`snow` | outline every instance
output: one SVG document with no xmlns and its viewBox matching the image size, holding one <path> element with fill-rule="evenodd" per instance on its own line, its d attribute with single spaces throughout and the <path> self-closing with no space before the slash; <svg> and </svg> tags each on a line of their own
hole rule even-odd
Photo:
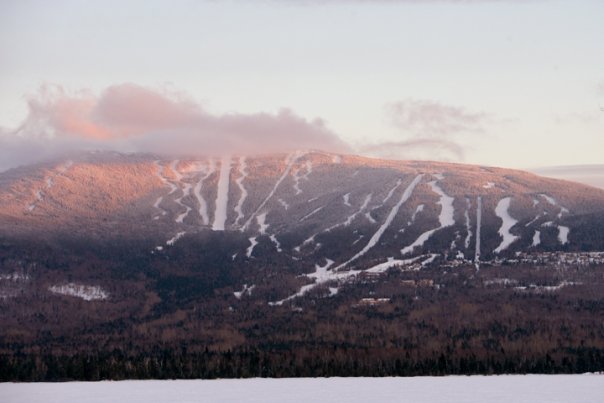
<svg viewBox="0 0 604 403">
<path fill-rule="evenodd" d="M 405 203 L 410 197 L 414 189 L 421 180 L 423 176 L 422 174 L 416 176 L 412 182 L 407 186 L 400 199 L 395 206 L 393 206 L 389 214 L 384 222 L 373 235 L 366 246 L 360 251 L 347 261 L 341 264 L 336 270 L 341 269 L 365 254 L 366 253 L 377 244 L 383 234 L 390 225 L 394 219 L 403 203 Z"/>
<path fill-rule="evenodd" d="M 301 152 L 297 152 L 289 155 L 288 156 L 285 161 L 286 165 L 286 168 L 281 176 L 277 181 L 267 196 L 248 219 L 245 223 L 241 229 L 241 231 L 245 231 L 247 229 L 251 222 L 258 212 L 262 210 L 266 204 L 272 197 L 275 193 L 279 186 L 288 175 L 291 170 L 294 163 L 305 154 Z"/>
<path fill-rule="evenodd" d="M 533 237 L 532 241 L 532 245 L 530 245 L 534 247 L 537 246 L 541 243 L 540 234 L 541 234 L 540 231 L 536 230 Z"/>
<path fill-rule="evenodd" d="M 243 184 L 244 179 L 248 176 L 246 160 L 246 157 L 241 156 L 239 160 L 239 171 L 240 175 L 236 182 L 236 183 L 240 190 L 240 197 L 237 204 L 234 209 L 237 214 L 234 224 L 235 226 L 239 225 L 239 221 L 244 217 L 242 210 L 243 203 L 247 197 L 248 193 Z"/>
<path fill-rule="evenodd" d="M 392 188 L 390 190 L 386 196 L 383 201 L 383 203 L 386 203 L 392 196 L 397 188 L 401 185 L 402 181 L 401 179 L 398 179 L 395 186 Z"/>
<path fill-rule="evenodd" d="M 568 237 L 570 229 L 568 227 L 562 226 L 558 226 L 558 231 L 559 231 L 558 235 L 558 239 L 561 244 L 563 245 L 568 243 Z"/>
<path fill-rule="evenodd" d="M 221 165 L 216 197 L 214 221 L 212 227 L 213 231 L 225 231 L 225 223 L 227 219 L 227 213 L 228 199 L 231 164 L 231 156 L 224 156 L 221 161 Z"/>
<path fill-rule="evenodd" d="M 515 241 L 520 238 L 510 233 L 510 230 L 518 221 L 511 217 L 508 211 L 511 203 L 511 197 L 505 197 L 499 201 L 495 209 L 495 212 L 498 217 L 502 219 L 502 224 L 498 232 L 502 237 L 503 239 L 499 246 L 494 250 L 494 253 L 499 253 L 505 250 Z"/>
<path fill-rule="evenodd" d="M 441 205 L 441 211 L 439 215 L 439 222 L 440 226 L 425 232 L 418 237 L 412 244 L 405 247 L 401 250 L 401 254 L 405 255 L 413 252 L 416 247 L 421 246 L 437 231 L 450 226 L 454 225 L 454 209 L 453 204 L 454 198 L 446 195 L 442 189 L 437 184 L 435 180 L 428 183 L 431 187 L 433 192 L 439 195 L 441 199 L 436 203 Z"/>
<path fill-rule="evenodd" d="M 332 163 L 336 164 L 340 164 L 342 160 L 341 156 L 339 155 L 334 155 L 332 158 Z"/>
<path fill-rule="evenodd" d="M 325 207 L 323 206 L 322 206 L 315 209 L 311 212 L 306 215 L 299 220 L 302 221 L 303 221 L 319 212 L 320 211 Z"/>
<path fill-rule="evenodd" d="M 278 252 L 282 252 L 282 249 L 280 243 L 277 239 L 275 234 L 271 234 L 269 237 L 272 242 L 275 246 L 275 247 Z"/>
<path fill-rule="evenodd" d="M 471 202 L 470 199 L 466 198 L 466 205 L 467 205 L 466 209 L 464 213 L 465 224 L 467 233 L 464 244 L 466 250 L 469 248 L 472 235 L 472 233 L 469 214 L 469 210 L 471 206 Z"/>
<path fill-rule="evenodd" d="M 194 194 L 197 200 L 199 205 L 199 209 L 198 211 L 204 225 L 209 225 L 209 217 L 208 212 L 207 203 L 201 193 L 204 181 L 210 177 L 215 171 L 215 163 L 213 159 L 209 159 L 207 168 L 205 170 L 205 175 L 202 176 L 196 184 L 194 188 Z"/>
<path fill-rule="evenodd" d="M 109 298 L 109 294 L 100 287 L 73 283 L 67 283 L 69 284 L 51 286 L 48 288 L 52 293 L 62 295 L 77 297 L 86 301 L 105 300 Z"/>
<path fill-rule="evenodd" d="M 186 232 L 182 231 L 180 232 L 179 232 L 172 238 L 166 242 L 167 245 L 172 246 L 183 236 L 184 236 Z"/>
<path fill-rule="evenodd" d="M 185 208 L 185 211 L 176 217 L 175 222 L 179 223 L 183 223 L 184 219 L 189 213 L 192 209 L 188 206 L 183 203 L 182 204 L 182 199 L 190 194 L 190 193 L 192 186 L 191 184 L 185 183 L 183 189 L 182 188 L 183 193 L 180 197 L 175 199 L 174 201 L 181 206 Z"/>
<path fill-rule="evenodd" d="M 372 194 L 370 192 L 365 198 L 362 204 L 356 212 L 348 216 L 346 220 L 342 224 L 338 224 L 334 226 L 329 228 L 328 231 L 337 227 L 342 226 L 349 226 L 359 214 L 360 214 L 366 209 L 372 198 Z"/>
<path fill-rule="evenodd" d="M 487 183 L 482 186 L 482 187 L 486 189 L 490 189 L 494 187 L 495 185 L 495 183 L 491 182 L 487 182 Z"/>
<path fill-rule="evenodd" d="M 242 296 L 247 295 L 251 296 L 252 294 L 252 292 L 255 287 L 255 285 L 248 286 L 247 284 L 244 284 L 242 291 L 235 292 L 233 293 L 234 295 L 237 299 L 241 299 Z"/>
<path fill-rule="evenodd" d="M 228 403 L 242 402 L 253 403 L 336 402 L 362 403 L 369 402 L 388 402 L 443 403 L 447 402 L 492 403 L 514 402 L 519 403 L 596 403 L 604 401 L 604 376 L 596 374 L 580 375 L 526 375 L 425 377 L 339 378 L 266 378 L 199 380 L 145 380 L 85 382 L 37 383 L 0 383 L 0 394 L 4 403 L 57 403 L 62 402 L 103 403 L 108 401 L 138 403 L 158 402 L 163 403 L 205 402 Z"/>
<path fill-rule="evenodd" d="M 560 211 L 556 217 L 560 219 L 564 213 L 569 213 L 568 209 L 562 206 L 552 197 L 545 194 L 540 194 L 540 196 L 544 198 L 550 205 L 561 208 L 560 209 Z"/>
<path fill-rule="evenodd" d="M 558 241 L 563 245 L 568 243 L 568 237 L 570 230 L 570 228 L 565 226 L 558 225 L 557 227 L 558 231 Z M 546 222 L 545 222 L 540 226 L 545 227 L 553 227 L 555 226 L 554 222 L 550 221 Z"/>
<path fill-rule="evenodd" d="M 289 204 L 285 201 L 283 199 L 279 198 L 278 201 L 284 208 L 286 210 L 290 209 L 289 208 Z"/>
<path fill-rule="evenodd" d="M 257 223 L 259 227 L 259 231 L 261 235 L 265 235 L 267 230 L 269 226 L 270 225 L 266 224 L 266 218 L 267 214 L 265 211 L 265 213 L 258 215 L 256 218 Z"/>
<path fill-rule="evenodd" d="M 254 247 L 258 244 L 256 237 L 251 237 L 249 238 L 248 238 L 251 244 L 247 249 L 246 251 L 246 255 L 249 259 L 252 255 Z"/>
<path fill-rule="evenodd" d="M 418 212 L 419 213 L 423 211 L 425 206 L 423 205 L 425 204 L 419 204 L 414 211 L 411 218 L 408 222 L 407 225 L 410 226 L 415 222 Z"/>
<path fill-rule="evenodd" d="M 394 260 L 393 258 L 389 258 L 387 262 L 377 265 L 365 270 L 359 270 L 337 271 L 339 269 L 329 270 L 329 269 L 334 263 L 334 261 L 330 259 L 326 259 L 326 264 L 323 266 L 315 265 L 315 272 L 304 275 L 316 281 L 313 283 L 302 286 L 298 292 L 282 300 L 274 302 L 269 302 L 270 306 L 281 305 L 285 302 L 304 295 L 320 285 L 332 281 L 345 281 L 363 272 L 376 274 L 386 272 L 389 268 L 412 263 L 419 258 L 400 260 Z"/>
<path fill-rule="evenodd" d="M 369 211 L 365 213 L 365 216 L 370 223 L 372 224 L 376 224 L 378 222 L 371 216 L 371 212 Z"/>
<path fill-rule="evenodd" d="M 480 252 L 481 247 L 480 243 L 481 239 L 481 230 L 482 208 L 482 197 L 478 195 L 477 200 L 476 225 L 476 234 L 475 251 L 475 255 L 474 262 L 477 269 L 479 270 L 481 250 Z"/>
<path fill-rule="evenodd" d="M 350 194 L 351 193 L 345 193 L 347 194 L 343 195 L 344 204 L 349 207 L 353 206 L 351 205 L 349 200 Z"/>
<path fill-rule="evenodd" d="M 30 280 L 30 279 L 29 275 L 17 272 L 13 272 L 15 273 L 5 274 L 0 274 L 0 280 L 6 281 L 17 282 L 26 282 Z"/>
</svg>

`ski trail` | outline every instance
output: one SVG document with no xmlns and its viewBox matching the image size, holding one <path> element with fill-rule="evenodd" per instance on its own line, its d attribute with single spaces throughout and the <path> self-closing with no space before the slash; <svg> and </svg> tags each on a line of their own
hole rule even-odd
<svg viewBox="0 0 604 403">
<path fill-rule="evenodd" d="M 421 180 L 423 175 L 419 173 L 407 187 L 403 193 L 400 199 L 395 206 L 393 206 L 389 214 L 384 222 L 373 235 L 365 247 L 351 258 L 337 267 L 336 271 L 347 266 L 347 265 L 361 257 L 377 244 L 383 234 L 393 221 L 400 208 L 410 197 L 414 189 Z"/>
<path fill-rule="evenodd" d="M 189 213 L 191 210 L 191 208 L 183 203 L 182 204 L 182 199 L 187 196 L 190 192 L 191 188 L 190 184 L 185 183 L 182 189 L 182 195 L 173 201 L 183 208 L 185 208 L 185 212 L 178 215 L 175 219 L 175 223 L 183 223 L 184 219 Z M 176 182 L 181 183 L 183 176 L 178 170 L 177 167 L 180 161 L 179 160 L 175 160 L 171 163 L 170 167 L 176 177 Z M 170 182 L 167 183 L 171 186 L 170 194 L 174 193 L 178 188 L 178 186 Z"/>
<path fill-rule="evenodd" d="M 532 244 L 531 246 L 535 247 L 539 245 L 541 243 L 540 236 L 541 232 L 537 230 L 536 229 L 533 237 Z"/>
<path fill-rule="evenodd" d="M 439 195 L 441 199 L 436 203 L 441 205 L 441 211 L 439 215 L 439 222 L 440 226 L 425 232 L 418 237 L 412 244 L 405 247 L 401 250 L 401 254 L 405 255 L 411 253 L 416 247 L 421 246 L 437 231 L 450 226 L 454 225 L 454 209 L 453 204 L 454 198 L 449 196 L 438 186 L 436 181 L 429 182 L 433 192 Z M 436 177 L 440 178 L 443 176 L 435 176 Z"/>
<path fill-rule="evenodd" d="M 502 219 L 502 224 L 498 232 L 502 237 L 503 239 L 501 243 L 494 251 L 494 253 L 499 253 L 503 251 L 508 248 L 510 244 L 517 240 L 520 237 L 511 234 L 510 229 L 518 222 L 509 215 L 509 209 L 511 201 L 511 197 L 505 197 L 499 201 L 496 207 L 495 212 L 498 217 Z"/>
<path fill-rule="evenodd" d="M 565 212 L 567 215 L 570 211 L 566 208 L 562 206 L 552 197 L 545 194 L 540 194 L 540 196 L 544 198 L 550 205 L 561 208 L 557 216 L 558 219 L 562 218 L 562 216 Z"/>
<path fill-rule="evenodd" d="M 287 165 L 281 177 L 277 181 L 271 191 L 267 196 L 251 215 L 245 223 L 241 229 L 241 231 L 245 231 L 247 229 L 254 218 L 261 209 L 263 209 L 266 204 L 272 197 L 275 193 L 279 186 L 283 181 L 289 174 L 293 165 L 298 159 L 305 154 L 297 151 L 296 153 L 288 155 L 285 161 Z"/>
<path fill-rule="evenodd" d="M 299 175 L 301 168 L 294 170 L 293 174 L 293 178 L 294 182 L 293 187 L 294 190 L 296 195 L 298 195 L 302 193 L 302 191 L 300 187 L 299 188 L 300 182 L 303 179 L 307 181 L 310 179 L 308 177 L 312 171 L 312 163 L 309 159 L 305 163 L 305 169 L 306 171 L 304 175 Z"/>
<path fill-rule="evenodd" d="M 202 190 L 204 181 L 208 179 L 215 171 L 215 163 L 213 159 L 208 159 L 208 165 L 205 171 L 205 175 L 202 176 L 196 184 L 194 188 L 194 194 L 197 200 L 199 205 L 199 209 L 198 211 L 202 220 L 203 225 L 209 225 L 209 221 L 208 208 L 207 203 L 203 196 L 201 192 Z"/>
<path fill-rule="evenodd" d="M 248 193 L 243 184 L 244 179 L 248 176 L 246 160 L 246 157 L 242 156 L 239 160 L 239 169 L 240 175 L 236 182 L 240 190 L 241 195 L 237 204 L 234 209 L 237 214 L 234 224 L 235 226 L 239 226 L 239 221 L 245 217 L 242 211 L 242 207 L 244 202 L 247 197 Z"/>
<path fill-rule="evenodd" d="M 464 245 L 466 250 L 469 248 L 472 235 L 472 232 L 470 223 L 469 210 L 471 206 L 471 202 L 469 198 L 466 198 L 466 209 L 464 213 L 465 223 L 467 234 L 466 236 Z"/>
<path fill-rule="evenodd" d="M 44 181 L 46 185 L 45 189 L 47 190 L 52 188 L 54 184 L 54 180 L 57 176 L 62 175 L 73 165 L 73 161 L 69 160 L 55 168 L 55 172 L 51 172 L 49 175 L 45 176 Z M 44 200 L 45 193 L 42 189 L 38 189 L 35 193 L 35 200 L 27 206 L 27 210 L 31 212 L 36 208 L 38 204 Z"/>
<path fill-rule="evenodd" d="M 338 268 L 330 270 L 330 267 L 334 264 L 333 260 L 326 258 L 326 263 L 322 266 L 315 264 L 315 271 L 304 276 L 315 281 L 313 283 L 302 286 L 299 291 L 281 300 L 268 303 L 272 306 L 278 306 L 295 298 L 303 296 L 315 288 L 323 284 L 333 281 L 346 281 L 362 273 L 380 274 L 385 272 L 392 268 L 406 266 L 414 263 L 420 259 L 425 257 L 425 255 L 421 255 L 413 258 L 401 260 L 390 257 L 387 261 L 376 265 L 364 270 L 357 270 L 337 271 Z M 430 263 L 430 259 L 435 259 L 437 255 L 434 255 L 425 260 L 422 265 Z M 334 293 L 330 289 L 330 294 Z"/>
<path fill-rule="evenodd" d="M 398 187 L 402 184 L 402 180 L 400 179 L 398 179 L 395 186 L 392 188 L 390 190 L 387 195 L 383 200 L 382 205 L 386 203 L 392 196 Z M 377 207 L 372 210 L 374 210 L 377 208 L 382 207 L 380 206 Z"/>
<path fill-rule="evenodd" d="M 369 211 L 364 214 L 364 215 L 371 224 L 376 224 L 377 222 L 371 215 L 371 211 Z"/>
<path fill-rule="evenodd" d="M 252 256 L 253 250 L 258 243 L 256 239 L 256 237 L 251 237 L 249 238 L 248 238 L 251 244 L 250 245 L 247 249 L 246 251 L 246 255 L 249 259 Z"/>
<path fill-rule="evenodd" d="M 300 222 L 306 220 L 308 218 L 309 218 L 314 215 L 320 211 L 325 207 L 323 206 L 317 208 L 300 219 Z"/>
<path fill-rule="evenodd" d="M 231 161 L 231 156 L 224 156 L 221 161 L 220 175 L 217 187 L 217 193 L 216 197 L 214 221 L 212 227 L 213 231 L 225 231 L 225 223 L 227 219 L 228 196 L 230 179 Z"/>
<path fill-rule="evenodd" d="M 568 238 L 568 236 L 570 231 L 569 227 L 561 226 L 559 224 L 558 229 L 559 233 L 558 234 L 558 238 L 559 242 L 563 245 L 569 243 Z"/>
<path fill-rule="evenodd" d="M 269 237 L 269 238 L 275 246 L 277 252 L 281 253 L 282 251 L 282 249 L 280 243 L 277 239 L 275 234 L 271 234 Z"/>
<path fill-rule="evenodd" d="M 477 200 L 476 223 L 476 231 L 475 252 L 475 256 L 474 260 L 475 264 L 477 270 L 479 270 L 480 261 L 480 257 L 481 251 L 480 253 L 481 229 L 482 207 L 482 197 L 478 195 Z"/>
<path fill-rule="evenodd" d="M 174 160 L 170 165 L 170 167 L 176 177 L 176 181 L 178 182 L 182 179 L 182 175 L 180 173 L 177 169 L 177 166 L 179 162 L 179 160 Z M 166 182 L 171 189 L 169 193 L 167 194 L 169 195 L 177 191 L 178 190 L 178 186 L 171 181 L 168 181 L 166 178 Z"/>
<path fill-rule="evenodd" d="M 175 200 L 176 203 L 185 208 L 185 212 L 184 212 L 177 216 L 178 217 L 174 220 L 178 223 L 183 223 L 184 219 L 189 213 L 192 209 L 192 208 L 185 204 L 181 202 L 183 198 L 190 195 L 190 192 L 192 188 L 192 184 L 185 183 L 182 190 L 183 192 L 182 196 L 181 196 Z"/>
<path fill-rule="evenodd" d="M 182 231 L 180 232 L 179 232 L 172 238 L 166 242 L 167 245 L 172 246 L 183 236 L 184 236 L 186 232 Z"/>
</svg>

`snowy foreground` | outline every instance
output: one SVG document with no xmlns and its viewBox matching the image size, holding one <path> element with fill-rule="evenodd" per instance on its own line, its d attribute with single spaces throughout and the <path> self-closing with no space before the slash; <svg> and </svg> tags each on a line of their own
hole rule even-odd
<svg viewBox="0 0 604 403">
<path fill-rule="evenodd" d="M 391 378 L 323 378 L 204 380 L 145 381 L 42 383 L 0 383 L 0 400 L 4 403 L 26 402 L 31 403 L 74 402 L 82 403 L 103 402 L 128 402 L 132 403 L 167 402 L 258 402 L 266 403 L 309 402 L 486 402 L 494 403 L 512 401 L 516 403 L 555 402 L 604 402 L 604 375 L 557 375 L 437 377 Z"/>
</svg>

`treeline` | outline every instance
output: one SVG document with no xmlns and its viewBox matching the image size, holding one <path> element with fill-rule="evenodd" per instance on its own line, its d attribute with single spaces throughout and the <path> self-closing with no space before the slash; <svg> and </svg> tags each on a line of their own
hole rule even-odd
<svg viewBox="0 0 604 403">
<path fill-rule="evenodd" d="M 65 356 L 16 354 L 0 356 L 0 381 L 86 381 L 140 379 L 196 379 L 274 377 L 335 377 L 431 376 L 487 374 L 518 374 L 537 373 L 541 374 L 597 372 L 604 371 L 604 350 L 586 348 L 564 351 L 554 351 L 543 356 L 521 359 L 499 355 L 480 359 L 472 355 L 452 359 L 440 354 L 416 361 L 412 360 L 402 350 L 394 353 L 381 350 L 335 348 L 327 350 L 306 351 L 269 351 L 250 349 L 222 352 L 212 352 L 188 353 L 183 350 L 166 350 L 133 356 L 121 351 L 93 354 Z"/>
</svg>

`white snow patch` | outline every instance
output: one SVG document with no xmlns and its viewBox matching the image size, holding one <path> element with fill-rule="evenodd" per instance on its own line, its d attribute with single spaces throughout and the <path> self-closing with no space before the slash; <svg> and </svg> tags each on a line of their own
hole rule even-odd
<svg viewBox="0 0 604 403">
<path fill-rule="evenodd" d="M 255 285 L 248 286 L 247 284 L 244 284 L 242 291 L 235 292 L 233 293 L 234 295 L 237 299 L 241 299 L 242 296 L 247 295 L 251 296 L 252 294 L 252 292 L 255 287 Z"/>
<path fill-rule="evenodd" d="M 530 245 L 534 247 L 537 246 L 541 243 L 540 235 L 541 235 L 540 231 L 536 230 L 535 231 L 532 241 L 532 245 Z"/>
<path fill-rule="evenodd" d="M 15 273 L 5 274 L 0 274 L 0 279 L 1 281 L 22 282 L 26 282 L 30 280 L 30 279 L 29 275 L 17 272 L 13 272 Z"/>
<path fill-rule="evenodd" d="M 439 195 L 441 199 L 436 203 L 441 205 L 441 211 L 439 215 L 439 219 L 440 227 L 427 231 L 422 234 L 410 245 L 403 248 L 400 252 L 404 255 L 411 253 L 416 247 L 421 246 L 437 231 L 450 226 L 454 225 L 454 209 L 453 204 L 454 198 L 446 195 L 442 189 L 437 184 L 435 180 L 428 183 L 431 187 L 433 192 Z"/>
<path fill-rule="evenodd" d="M 182 232 L 179 232 L 172 238 L 165 243 L 170 246 L 171 246 L 175 244 L 181 237 L 185 235 L 186 232 L 184 231 L 180 231 Z"/>
<path fill-rule="evenodd" d="M 256 220 L 259 227 L 259 232 L 261 235 L 265 235 L 267 230 L 269 226 L 270 225 L 266 224 L 266 218 L 267 214 L 265 211 L 265 213 L 257 215 Z"/>
<path fill-rule="evenodd" d="M 329 287 L 329 293 L 330 291 L 329 297 L 331 297 L 337 295 L 339 291 L 338 287 Z"/>
<path fill-rule="evenodd" d="M 569 231 L 570 231 L 569 227 L 563 226 L 558 226 L 558 231 L 559 231 L 558 235 L 558 239 L 561 244 L 563 245 L 568 243 L 569 242 L 568 239 Z"/>
<path fill-rule="evenodd" d="M 340 155 L 334 155 L 332 158 L 332 163 L 336 164 L 340 164 L 342 161 L 342 159 Z"/>
<path fill-rule="evenodd" d="M 276 249 L 279 253 L 282 252 L 281 246 L 279 241 L 277 239 L 275 234 L 271 234 L 269 237 L 272 242 L 275 246 Z"/>
<path fill-rule="evenodd" d="M 383 234 L 393 221 L 399 210 L 402 204 L 406 202 L 410 197 L 414 189 L 421 180 L 423 176 L 422 174 L 416 176 L 412 182 L 407 186 L 400 199 L 395 206 L 393 206 L 389 214 L 384 222 L 373 235 L 365 247 L 351 258 L 336 268 L 338 270 L 346 266 L 357 259 L 362 256 L 375 246 Z"/>
<path fill-rule="evenodd" d="M 221 161 L 220 175 L 217 187 L 217 193 L 216 197 L 214 221 L 212 227 L 213 231 L 224 231 L 227 218 L 228 197 L 231 165 L 231 156 L 224 156 Z"/>
<path fill-rule="evenodd" d="M 350 193 L 347 193 L 343 195 L 344 205 L 350 207 L 353 205 L 351 205 L 349 200 L 350 196 Z"/>
<path fill-rule="evenodd" d="M 369 211 L 365 213 L 365 216 L 371 224 L 376 224 L 377 222 L 371 215 L 371 211 Z"/>
<path fill-rule="evenodd" d="M 279 198 L 278 201 L 284 208 L 286 210 L 290 209 L 289 208 L 289 204 L 285 201 L 283 199 Z"/>
<path fill-rule="evenodd" d="M 503 251 L 508 248 L 511 244 L 520 237 L 511 234 L 510 230 L 518 221 L 511 217 L 508 211 L 511 203 L 511 197 L 505 197 L 499 201 L 495 209 L 495 212 L 498 217 L 502 219 L 502 224 L 498 232 L 502 237 L 503 239 L 501 243 L 494 251 L 494 253 L 499 253 Z"/>
<path fill-rule="evenodd" d="M 254 247 L 258 244 L 256 237 L 251 237 L 249 238 L 248 238 L 251 244 L 247 249 L 246 251 L 246 255 L 249 259 L 252 255 Z"/>
<path fill-rule="evenodd" d="M 52 293 L 80 298 L 86 301 L 104 300 L 108 299 L 109 295 L 108 293 L 98 286 L 92 286 L 73 283 L 69 283 L 64 285 L 55 285 L 48 288 Z"/>
<path fill-rule="evenodd" d="M 495 185 L 495 183 L 491 182 L 487 182 L 487 183 L 482 186 L 482 187 L 486 189 L 490 189 L 494 187 Z"/>
</svg>

